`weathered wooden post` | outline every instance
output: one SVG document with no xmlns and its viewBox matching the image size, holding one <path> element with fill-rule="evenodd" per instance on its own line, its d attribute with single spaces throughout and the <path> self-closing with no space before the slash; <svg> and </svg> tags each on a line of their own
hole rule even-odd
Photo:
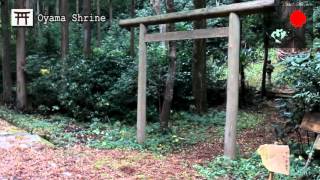
<svg viewBox="0 0 320 180">
<path fill-rule="evenodd" d="M 138 83 L 138 93 L 137 114 L 137 139 L 138 143 L 142 144 L 144 142 L 145 138 L 146 114 L 146 95 L 147 77 L 146 79 L 147 73 L 147 48 L 145 40 L 145 35 L 147 31 L 146 27 L 144 24 L 140 24 L 139 46 L 139 62 Z"/>
<path fill-rule="evenodd" d="M 236 127 L 238 110 L 239 98 L 239 65 L 240 57 L 239 59 L 240 53 L 240 20 L 238 15 L 234 13 L 230 13 L 229 18 L 229 32 L 228 55 L 228 71 L 227 94 L 227 99 L 226 122 L 225 128 L 224 151 L 224 155 L 234 160 L 236 153 Z"/>
</svg>

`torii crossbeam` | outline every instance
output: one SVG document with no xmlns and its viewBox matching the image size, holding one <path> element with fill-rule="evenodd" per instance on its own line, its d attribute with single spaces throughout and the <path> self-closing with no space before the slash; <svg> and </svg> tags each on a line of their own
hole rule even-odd
<svg viewBox="0 0 320 180">
<path fill-rule="evenodd" d="M 137 140 L 139 143 L 143 143 L 145 139 L 146 113 L 146 92 L 147 80 L 146 76 L 147 62 L 147 42 L 166 41 L 193 39 L 200 39 L 220 37 L 229 37 L 228 44 L 228 68 L 227 97 L 226 120 L 224 146 L 224 154 L 232 159 L 235 158 L 236 132 L 236 127 L 239 99 L 239 67 L 240 45 L 240 22 L 239 15 L 247 14 L 260 13 L 266 10 L 273 9 L 276 0 L 258 0 L 240 3 L 237 3 L 215 7 L 199 9 L 188 11 L 164 14 L 155 16 L 134 18 L 134 19 L 121 20 L 118 24 L 122 27 L 128 28 L 133 27 L 140 27 L 139 44 L 139 63 L 138 86 L 137 124 Z M 213 18 L 229 16 L 229 27 L 217 28 L 201 29 L 190 31 L 171 32 L 151 34 L 147 34 L 147 26 L 150 25 L 165 24 L 186 21 L 190 21 Z"/>
</svg>

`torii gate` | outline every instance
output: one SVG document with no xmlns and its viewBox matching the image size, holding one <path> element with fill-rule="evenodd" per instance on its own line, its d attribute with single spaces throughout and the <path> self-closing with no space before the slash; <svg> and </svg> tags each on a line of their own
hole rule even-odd
<svg viewBox="0 0 320 180">
<path fill-rule="evenodd" d="M 143 143 L 145 139 L 146 113 L 146 92 L 147 80 L 146 76 L 147 62 L 147 42 L 170 41 L 192 39 L 200 39 L 222 37 L 229 37 L 228 48 L 228 69 L 227 92 L 226 124 L 225 127 L 224 152 L 225 155 L 231 158 L 235 158 L 236 130 L 236 126 L 238 110 L 239 96 L 239 67 L 240 45 L 240 23 L 239 14 L 248 14 L 259 13 L 263 10 L 270 9 L 275 5 L 275 0 L 255 0 L 257 1 L 252 1 L 209 8 L 205 8 L 188 11 L 171 13 L 147 17 L 141 17 L 132 19 L 122 20 L 119 22 L 119 26 L 128 28 L 140 26 L 139 45 L 139 62 L 138 85 L 137 123 L 137 139 L 138 143 Z M 203 29 L 199 29 L 191 31 L 168 32 L 164 33 L 147 34 L 147 26 L 152 25 L 165 24 L 179 22 L 221 17 L 229 15 L 229 27 Z"/>
</svg>

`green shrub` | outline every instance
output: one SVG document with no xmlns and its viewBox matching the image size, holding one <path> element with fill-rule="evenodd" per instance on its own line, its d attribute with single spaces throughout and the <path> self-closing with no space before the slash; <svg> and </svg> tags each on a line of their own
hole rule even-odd
<svg viewBox="0 0 320 180">
<path fill-rule="evenodd" d="M 136 126 L 126 124 L 121 121 L 111 121 L 107 123 L 100 122 L 99 119 L 95 119 L 90 123 L 86 122 L 80 123 L 73 119 L 55 115 L 53 116 L 26 115 L 15 112 L 2 107 L 0 110 L 0 117 L 29 132 L 38 134 L 50 141 L 56 145 L 61 146 L 73 145 L 77 143 L 85 144 L 95 148 L 101 148 L 112 149 L 116 148 L 125 149 L 148 150 L 157 153 L 163 154 L 179 150 L 184 147 L 192 145 L 201 142 L 209 141 L 213 138 L 220 138 L 223 134 L 225 118 L 225 112 L 216 111 L 214 110 L 204 116 L 200 116 L 184 112 L 173 113 L 169 132 L 165 134 L 161 132 L 159 123 L 149 122 L 146 128 L 147 138 L 143 145 L 138 144 L 136 140 Z M 239 116 L 239 130 L 255 127 L 263 119 L 259 115 L 252 113 L 247 113 L 241 112 Z M 213 129 L 218 131 L 212 131 Z"/>
<path fill-rule="evenodd" d="M 27 71 L 30 82 L 28 86 L 33 106 L 44 113 L 63 112 L 79 120 L 91 120 L 94 118 L 98 118 L 103 121 L 107 121 L 110 115 L 116 116 L 126 114 L 130 110 L 130 106 L 135 105 L 136 79 L 137 75 L 136 68 L 136 64 L 133 59 L 127 56 L 124 46 L 125 42 L 119 43 L 117 38 L 120 32 L 114 30 L 112 37 L 104 40 L 102 44 L 101 48 L 94 48 L 92 54 L 92 58 L 86 59 L 80 54 L 72 53 L 63 63 L 59 58 L 41 55 L 34 55 L 28 57 Z"/>
<path fill-rule="evenodd" d="M 262 164 L 260 156 L 254 153 L 250 158 L 246 159 L 241 158 L 236 160 L 231 160 L 226 157 L 217 157 L 213 160 L 206 166 L 194 165 L 195 169 L 204 177 L 208 179 L 219 179 L 225 177 L 232 179 L 247 180 L 253 180 L 260 179 L 262 180 L 267 178 L 269 174 L 267 170 Z M 314 163 L 308 168 L 304 171 L 303 168 L 306 162 L 303 158 L 291 156 L 290 159 L 290 176 L 276 174 L 275 180 L 289 180 L 302 178 L 307 179 L 320 179 L 320 168 L 319 163 L 317 166 L 317 162 Z"/>
</svg>

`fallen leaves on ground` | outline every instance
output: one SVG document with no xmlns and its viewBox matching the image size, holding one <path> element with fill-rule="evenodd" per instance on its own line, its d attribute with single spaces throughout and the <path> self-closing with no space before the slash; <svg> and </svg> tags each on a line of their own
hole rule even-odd
<svg viewBox="0 0 320 180">
<path fill-rule="evenodd" d="M 101 150 L 89 148 L 82 145 L 65 148 L 54 148 L 41 145 L 28 148 L 13 148 L 9 150 L 0 149 L 0 180 L 7 179 L 88 179 L 202 179 L 192 167 L 196 164 L 204 164 L 216 156 L 223 154 L 223 138 L 214 135 L 211 140 L 205 143 L 200 143 L 193 146 L 184 148 L 182 151 L 166 156 L 157 155 L 146 152 L 141 152 L 129 150 Z M 260 145 L 270 143 L 274 141 L 270 127 L 270 123 L 275 120 L 276 116 L 271 109 L 268 118 L 264 123 L 253 129 L 249 129 L 242 132 L 238 135 L 237 140 L 241 150 L 240 154 L 245 155 L 254 152 Z M 0 126 L 4 131 L 6 126 L 13 127 L 0 119 Z"/>
<path fill-rule="evenodd" d="M 66 149 L 58 148 L 50 148 L 41 146 L 43 147 L 21 148 L 15 148 L 8 150 L 0 150 L 0 157 L 1 161 L 0 168 L 0 179 L 10 179 L 14 178 L 25 179 L 198 179 L 200 178 L 192 167 L 184 166 L 182 160 L 174 157 L 157 157 L 151 154 L 133 151 L 121 150 L 99 150 L 78 146 Z"/>
</svg>

